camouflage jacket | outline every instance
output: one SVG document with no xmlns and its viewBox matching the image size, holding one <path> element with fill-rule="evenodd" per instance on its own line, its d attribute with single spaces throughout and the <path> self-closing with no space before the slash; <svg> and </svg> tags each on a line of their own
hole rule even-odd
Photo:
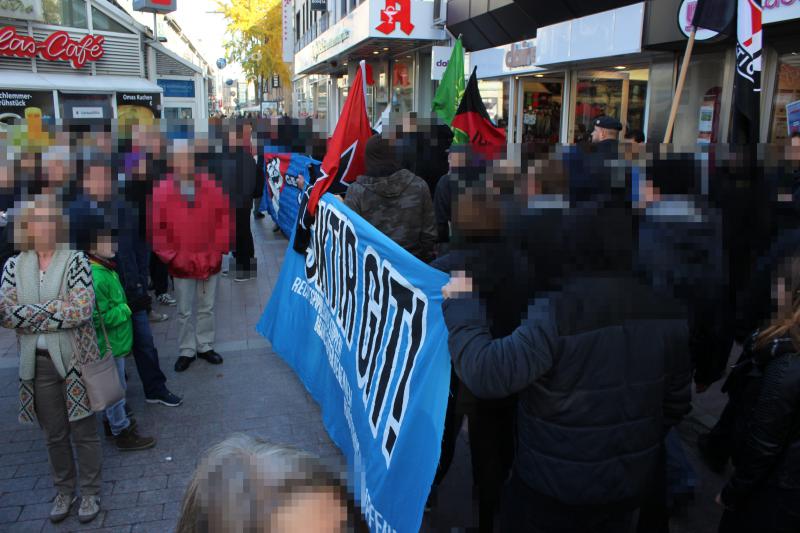
<svg viewBox="0 0 800 533">
<path fill-rule="evenodd" d="M 433 259 L 437 233 L 433 206 L 428 186 L 425 181 L 404 168 L 388 176 L 382 177 L 360 176 L 350 185 L 345 198 L 345 204 L 402 247 L 426 263 Z"/>
</svg>

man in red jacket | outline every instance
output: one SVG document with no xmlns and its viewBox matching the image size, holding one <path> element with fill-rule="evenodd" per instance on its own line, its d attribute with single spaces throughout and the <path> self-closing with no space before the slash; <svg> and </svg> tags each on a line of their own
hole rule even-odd
<svg viewBox="0 0 800 533">
<path fill-rule="evenodd" d="M 171 173 L 153 189 L 152 199 L 151 233 L 154 253 L 166 264 L 173 278 L 178 301 L 179 357 L 175 364 L 175 372 L 181 372 L 187 369 L 197 356 L 212 364 L 222 364 L 222 358 L 213 348 L 215 336 L 214 317 L 215 292 L 223 254 L 230 249 L 233 228 L 230 201 L 215 180 L 206 174 L 196 172 L 194 154 L 187 140 L 174 140 L 169 152 Z M 197 301 L 196 328 L 191 319 L 195 297 Z"/>
</svg>

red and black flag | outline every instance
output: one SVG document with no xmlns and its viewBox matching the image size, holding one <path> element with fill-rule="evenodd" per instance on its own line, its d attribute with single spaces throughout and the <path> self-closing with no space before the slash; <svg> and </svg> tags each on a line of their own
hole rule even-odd
<svg viewBox="0 0 800 533">
<path fill-rule="evenodd" d="M 736 17 L 736 74 L 734 82 L 734 114 L 731 141 L 736 144 L 756 144 L 759 139 L 761 81 L 762 35 L 762 0 L 697 0 L 693 17 L 693 26 L 721 32 L 725 31 Z"/>
<path fill-rule="evenodd" d="M 737 0 L 697 0 L 694 9 L 692 20 L 693 27 L 711 30 L 718 32 L 723 32 L 729 28 L 734 19 L 736 12 L 736 4 Z"/>
<path fill-rule="evenodd" d="M 476 68 L 474 68 L 466 87 L 461 101 L 451 124 L 452 128 L 463 131 L 468 136 L 470 144 L 479 151 L 490 157 L 494 156 L 506 146 L 506 135 L 504 131 L 493 124 L 489 116 L 479 91 L 476 73 Z"/>
<path fill-rule="evenodd" d="M 736 59 L 736 74 L 734 80 L 734 109 L 732 142 L 736 144 L 755 144 L 759 142 L 762 56 L 762 9 L 761 0 L 738 0 Z"/>
</svg>

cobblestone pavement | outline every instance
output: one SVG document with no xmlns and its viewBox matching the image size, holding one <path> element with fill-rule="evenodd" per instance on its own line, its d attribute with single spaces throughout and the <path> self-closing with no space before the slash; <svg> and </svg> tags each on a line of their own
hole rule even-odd
<svg viewBox="0 0 800 533">
<path fill-rule="evenodd" d="M 198 360 L 183 374 L 175 374 L 172 367 L 177 354 L 177 327 L 174 307 L 158 307 L 171 316 L 167 322 L 153 324 L 153 332 L 170 389 L 184 397 L 184 406 L 174 408 L 146 404 L 133 360 L 128 361 L 129 388 L 127 397 L 143 434 L 158 437 L 156 448 L 141 452 L 119 453 L 108 440 L 104 442 L 103 484 L 100 516 L 90 524 L 80 525 L 75 514 L 55 527 L 47 519 L 54 494 L 41 430 L 17 424 L 17 354 L 14 333 L 0 328 L 0 532 L 76 531 L 167 532 L 174 528 L 185 488 L 202 450 L 234 432 L 244 432 L 316 453 L 334 468 L 343 469 L 343 458 L 322 427 L 319 409 L 293 374 L 254 329 L 274 285 L 287 244 L 285 239 L 271 231 L 272 223 L 267 219 L 252 222 L 259 267 L 258 279 L 238 284 L 230 278 L 220 278 L 217 306 L 217 350 L 226 359 L 223 365 L 214 367 Z M 693 444 L 697 432 L 713 422 L 724 401 L 717 388 L 695 400 L 695 416 L 681 425 L 681 435 L 689 445 L 687 451 L 699 474 L 698 494 L 694 503 L 673 521 L 672 532 L 703 533 L 715 531 L 720 515 L 712 500 L 723 481 L 700 466 Z M 438 505 L 424 517 L 423 531 L 461 531 L 472 529 L 478 523 L 471 508 L 471 480 L 468 446 L 463 430 L 452 467 L 439 492 Z"/>
</svg>

